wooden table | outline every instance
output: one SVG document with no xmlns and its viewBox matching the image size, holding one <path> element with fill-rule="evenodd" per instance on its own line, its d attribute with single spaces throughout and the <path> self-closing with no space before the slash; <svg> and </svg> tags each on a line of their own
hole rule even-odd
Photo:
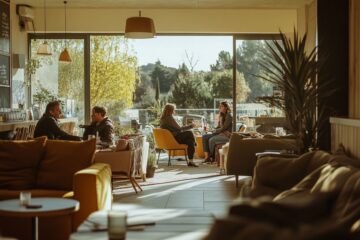
<svg viewBox="0 0 360 240">
<path fill-rule="evenodd" d="M 127 231 L 126 240 L 150 240 L 175 239 L 193 240 L 202 239 L 205 237 L 214 221 L 213 215 L 207 211 L 187 209 L 134 209 L 128 211 L 128 225 L 141 224 L 154 224 L 152 225 L 147 225 L 143 231 Z M 106 226 L 107 226 L 107 211 L 100 211 L 94 213 L 79 227 L 77 232 L 71 235 L 70 240 L 86 240 L 90 239 L 99 240 L 107 240 L 108 238 Z"/>
<path fill-rule="evenodd" d="M 41 205 L 41 208 L 34 209 L 26 208 L 19 205 L 19 199 L 16 199 L 0 201 L 0 215 L 7 217 L 20 217 L 18 218 L 27 217 L 32 217 L 33 221 L 33 239 L 38 240 L 38 217 L 43 217 L 67 215 L 73 213 L 79 209 L 79 202 L 75 200 L 60 198 L 31 198 L 31 205 Z"/>
<path fill-rule="evenodd" d="M 195 150 L 196 154 L 199 158 L 204 158 L 205 156 L 203 149 L 202 135 L 196 135 L 195 137 L 196 143 L 197 145 Z"/>
</svg>

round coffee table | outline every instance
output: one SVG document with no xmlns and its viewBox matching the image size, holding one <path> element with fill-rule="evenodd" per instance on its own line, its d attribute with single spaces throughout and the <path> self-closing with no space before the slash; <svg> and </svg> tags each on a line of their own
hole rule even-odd
<svg viewBox="0 0 360 240">
<path fill-rule="evenodd" d="M 70 214 L 79 210 L 79 202 L 75 200 L 70 199 L 58 198 L 31 198 L 31 205 L 41 205 L 41 208 L 27 208 L 19 205 L 19 199 L 15 199 L 0 201 L 0 216 L 17 217 L 33 217 L 33 239 L 38 240 L 38 217 L 47 216 L 57 216 Z"/>
</svg>

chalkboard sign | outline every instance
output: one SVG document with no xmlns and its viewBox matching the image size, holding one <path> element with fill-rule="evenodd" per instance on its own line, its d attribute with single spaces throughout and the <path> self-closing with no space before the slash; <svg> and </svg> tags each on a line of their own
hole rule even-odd
<svg viewBox="0 0 360 240">
<path fill-rule="evenodd" d="M 0 85 L 0 108 L 10 108 L 10 88 L 8 87 L 1 87 Z"/>
<path fill-rule="evenodd" d="M 0 85 L 5 85 L 9 86 L 10 84 L 10 58 L 9 56 L 1 55 L 0 53 Z"/>
<path fill-rule="evenodd" d="M 0 51 L 7 53 L 10 53 L 10 8 L 9 4 L 1 0 L 0 1 Z"/>
</svg>

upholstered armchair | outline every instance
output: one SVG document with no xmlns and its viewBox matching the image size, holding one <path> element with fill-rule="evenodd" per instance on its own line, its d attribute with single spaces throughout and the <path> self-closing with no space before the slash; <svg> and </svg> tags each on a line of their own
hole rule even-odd
<svg viewBox="0 0 360 240">
<path fill-rule="evenodd" d="M 236 185 L 238 186 L 238 175 L 248 176 L 252 176 L 257 159 L 255 154 L 259 152 L 263 152 L 267 150 L 287 150 L 298 151 L 298 147 L 295 139 L 281 139 L 275 138 L 271 139 L 265 138 L 244 138 L 242 135 L 234 133 L 231 137 L 229 142 L 228 149 L 223 150 L 223 159 L 222 159 L 226 174 L 229 175 L 236 175 Z M 227 147 L 225 144 L 225 148 Z"/>
</svg>

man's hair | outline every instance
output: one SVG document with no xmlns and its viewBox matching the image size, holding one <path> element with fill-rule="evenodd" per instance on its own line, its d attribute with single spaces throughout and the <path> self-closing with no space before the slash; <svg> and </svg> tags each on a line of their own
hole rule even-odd
<svg viewBox="0 0 360 240">
<path fill-rule="evenodd" d="M 106 108 L 105 107 L 95 106 L 94 105 L 93 110 L 95 113 L 99 113 L 102 117 L 106 117 L 105 116 L 107 112 Z"/>
<path fill-rule="evenodd" d="M 46 107 L 45 113 L 48 114 L 56 108 L 54 107 L 60 106 L 60 102 L 58 101 L 51 101 L 53 102 L 49 102 Z"/>
</svg>

